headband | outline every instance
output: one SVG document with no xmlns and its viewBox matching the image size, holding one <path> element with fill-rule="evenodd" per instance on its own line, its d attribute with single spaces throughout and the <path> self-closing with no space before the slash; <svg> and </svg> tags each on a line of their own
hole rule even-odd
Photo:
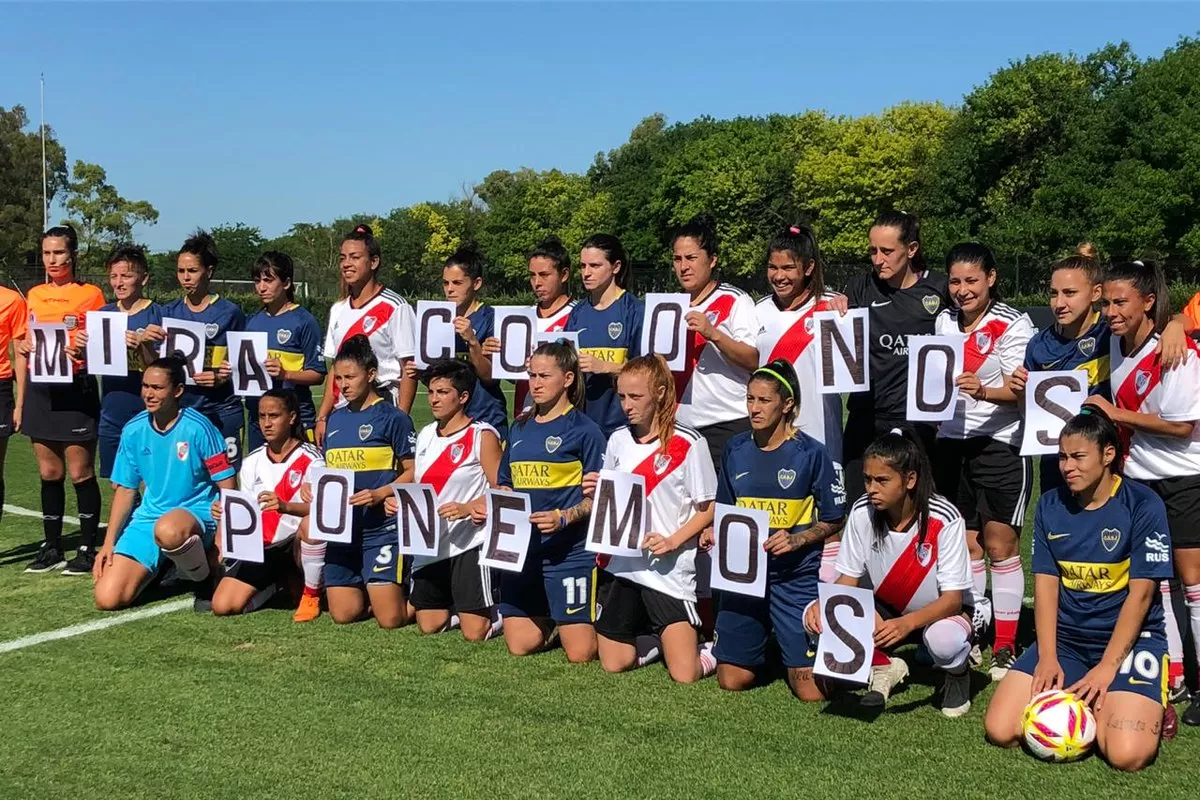
<svg viewBox="0 0 1200 800">
<path fill-rule="evenodd" d="M 779 373 L 769 367 L 759 367 L 754 373 L 754 376 L 765 374 L 777 380 L 786 391 L 789 397 L 794 397 L 794 392 L 788 380 Z"/>
</svg>

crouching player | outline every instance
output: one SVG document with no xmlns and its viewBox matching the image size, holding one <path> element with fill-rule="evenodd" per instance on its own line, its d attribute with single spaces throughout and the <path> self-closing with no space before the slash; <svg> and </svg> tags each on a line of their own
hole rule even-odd
<svg viewBox="0 0 1200 800">
<path fill-rule="evenodd" d="M 963 518 L 946 499 L 935 494 L 932 468 L 917 436 L 895 429 L 869 445 L 863 456 L 863 476 L 866 494 L 853 505 L 842 535 L 842 542 L 836 566 L 838 584 L 871 588 L 876 598 L 875 659 L 862 705 L 883 707 L 893 688 L 909 674 L 904 660 L 888 655 L 897 646 L 918 636 L 934 665 L 946 673 L 940 706 L 944 716 L 959 718 L 970 710 L 970 680 L 967 660 L 978 629 L 987 618 L 974 621 L 970 604 L 972 579 Z M 805 612 L 805 627 L 814 634 L 822 634 L 817 603 L 812 603 Z"/>
<path fill-rule="evenodd" d="M 146 409 L 127 424 L 121 435 L 111 477 L 115 488 L 105 540 L 93 567 L 95 604 L 102 610 L 116 610 L 130 606 L 142 590 L 157 577 L 167 558 L 174 563 L 181 577 L 201 585 L 196 590 L 196 610 L 207 611 L 212 594 L 212 576 L 218 557 L 214 541 L 216 525 L 210 511 L 222 488 L 235 489 L 235 472 L 229 461 L 226 444 L 218 429 L 198 411 L 179 406 L 185 383 L 185 361 L 174 356 L 154 360 L 143 372 L 142 397 Z M 141 484 L 146 485 L 141 505 L 134 509 Z"/>
<path fill-rule="evenodd" d="M 325 463 L 319 451 L 306 443 L 299 401 L 291 389 L 270 389 L 257 401 L 254 428 L 260 432 L 266 443 L 245 457 L 239 471 L 239 487 L 256 497 L 262 510 L 263 563 L 256 563 L 225 559 L 224 574 L 215 591 L 212 603 L 213 614 L 233 615 L 252 611 L 262 607 L 287 580 L 298 559 L 304 572 L 304 591 L 294 618 L 295 622 L 309 622 L 320 615 L 320 584 L 325 544 L 305 542 L 310 504 L 309 470 Z M 221 526 L 221 502 L 218 498 L 212 505 L 212 517 Z M 318 550 L 320 557 L 314 566 L 309 555 L 310 550 Z"/>
<path fill-rule="evenodd" d="M 1153 760 L 1159 747 L 1167 692 L 1168 658 L 1159 582 L 1172 576 L 1171 543 L 1164 503 L 1152 490 L 1118 475 L 1123 453 L 1117 428 L 1103 412 L 1088 407 L 1064 426 L 1059 439 L 1059 464 L 1066 486 L 1041 496 L 1036 510 L 1033 551 L 1035 582 L 1034 608 L 1037 644 L 1025 651 L 997 688 L 986 713 L 985 728 L 988 741 L 1003 747 L 1017 746 L 1022 738 L 1022 713 L 1033 695 L 1064 687 L 1092 705 L 1096 715 L 1096 744 L 1101 754 L 1113 767 L 1125 771 L 1141 770 Z"/>
</svg>

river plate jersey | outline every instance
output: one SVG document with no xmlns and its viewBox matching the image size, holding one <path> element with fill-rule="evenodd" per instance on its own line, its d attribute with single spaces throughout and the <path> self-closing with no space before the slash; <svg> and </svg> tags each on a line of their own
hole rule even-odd
<svg viewBox="0 0 1200 800">
<path fill-rule="evenodd" d="M 297 446 L 282 460 L 277 462 L 272 459 L 266 446 L 258 448 L 244 458 L 238 473 L 240 489 L 251 493 L 256 497 L 263 492 L 273 492 L 283 503 L 301 503 L 301 485 L 310 481 L 308 475 L 310 469 L 324 467 L 324 459 L 316 448 L 303 442 Z M 262 511 L 262 533 L 265 546 L 287 540 L 295 535 L 302 521 L 301 517 L 288 514 L 282 514 L 277 510 Z"/>
<path fill-rule="evenodd" d="M 100 385 L 102 392 L 100 428 L 107 435 L 119 436 L 121 426 L 145 409 L 141 394 L 143 372 L 145 366 L 141 347 L 132 347 L 127 349 L 128 374 L 124 376 L 100 376 Z M 128 315 L 127 326 L 130 332 L 143 334 L 149 325 L 162 325 L 163 307 L 152 302 Z M 107 312 L 118 312 L 123 310 L 115 303 L 109 303 L 99 310 Z"/>
<path fill-rule="evenodd" d="M 347 405 L 336 408 L 328 418 L 325 442 L 325 460 L 328 467 L 353 470 L 355 474 L 354 493 L 366 489 L 377 489 L 394 482 L 399 472 L 399 461 L 413 455 L 415 444 L 415 433 L 409 416 L 386 400 L 382 399 L 355 412 Z M 374 531 L 395 524 L 395 517 L 386 515 L 383 502 L 373 506 L 352 508 L 355 531 Z"/>
<path fill-rule="evenodd" d="M 205 331 L 205 344 L 204 371 L 215 371 L 228 357 L 226 332 L 231 331 L 242 331 L 245 327 L 245 315 L 239 307 L 230 301 L 217 295 L 211 295 L 212 299 L 203 310 L 193 311 L 181 297 L 165 306 L 162 311 L 163 317 L 203 323 Z M 242 407 L 241 398 L 234 395 L 232 381 L 227 381 L 212 387 L 186 386 L 181 402 L 184 406 L 196 408 L 206 415 L 240 414 Z"/>
<path fill-rule="evenodd" d="M 312 314 L 299 305 L 272 316 L 262 309 L 247 320 L 245 331 L 267 333 L 268 357 L 279 360 L 284 371 L 293 372 L 312 370 L 324 375 L 326 367 L 322 354 L 322 338 L 319 326 Z M 314 427 L 316 414 L 310 386 L 297 386 L 291 382 L 272 379 L 273 387 L 290 389 L 296 394 L 300 409 L 300 417 L 306 427 Z M 246 404 L 251 426 L 257 424 L 258 398 L 247 397 Z"/>
<path fill-rule="evenodd" d="M 644 309 L 642 301 L 628 292 L 623 292 L 606 308 L 598 311 L 587 297 L 579 301 L 568 318 L 566 330 L 577 332 L 580 352 L 610 363 L 622 364 L 640 354 L 641 333 Z M 616 374 L 585 374 L 586 398 L 585 413 L 599 424 L 606 437 L 626 422 L 616 396 Z"/>
<path fill-rule="evenodd" d="M 437 508 L 449 502 L 468 504 L 481 496 L 490 488 L 481 460 L 484 434 L 498 437 L 496 430 L 487 423 L 472 421 L 465 427 L 446 436 L 438 435 L 438 422 L 430 423 L 421 430 L 416 439 L 415 462 L 415 483 L 432 485 L 437 494 Z M 430 563 L 447 559 L 481 546 L 486 530 L 484 525 L 477 525 L 468 517 L 453 521 L 438 516 L 437 523 L 440 527 L 439 553 L 435 556 L 414 556 L 414 570 Z"/>
<path fill-rule="evenodd" d="M 745 389 L 750 373 L 726 359 L 719 348 L 697 332 L 688 331 L 686 335 L 687 350 L 684 371 L 674 373 L 679 408 L 677 414 L 682 424 L 698 428 L 744 419 L 746 415 Z M 732 285 L 721 283 L 688 309 L 704 315 L 717 330 L 738 343 L 755 346 L 759 327 L 753 301 L 746 293 Z"/>
</svg>

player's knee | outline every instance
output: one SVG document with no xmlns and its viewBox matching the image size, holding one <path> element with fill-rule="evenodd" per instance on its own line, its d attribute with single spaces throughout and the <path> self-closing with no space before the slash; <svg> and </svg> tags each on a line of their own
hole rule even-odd
<svg viewBox="0 0 1200 800">
<path fill-rule="evenodd" d="M 540 635 L 521 635 L 511 631 L 506 627 L 504 637 L 506 647 L 510 655 L 520 657 L 532 655 L 541 651 L 545 645 L 545 639 Z"/>
<path fill-rule="evenodd" d="M 718 668 L 718 684 L 721 689 L 728 691 L 745 691 L 755 687 L 755 680 L 753 676 L 747 676 L 739 674 L 735 674 L 723 671 Z"/>
<path fill-rule="evenodd" d="M 105 582 L 96 583 L 94 590 L 94 601 L 98 610 L 107 611 L 113 611 L 120 610 L 130 605 L 118 586 L 113 581 Z"/>
<path fill-rule="evenodd" d="M 72 484 L 77 484 L 85 482 L 93 478 L 95 474 L 91 464 L 86 462 L 82 464 L 70 464 L 68 471 Z"/>
<path fill-rule="evenodd" d="M 431 634 L 436 634 L 444 631 L 446 627 L 446 622 L 444 619 L 440 620 L 431 619 L 418 615 L 416 622 L 417 627 L 420 633 L 428 635 Z M 464 629 L 464 636 L 467 634 Z"/>
<path fill-rule="evenodd" d="M 812 703 L 825 701 L 825 694 L 814 678 L 811 670 L 789 670 L 788 680 L 789 686 L 794 696 L 801 701 Z"/>
<path fill-rule="evenodd" d="M 343 625 L 357 622 L 362 616 L 362 608 L 360 607 L 337 605 L 330 603 L 328 609 L 330 617 L 335 624 Z"/>
<path fill-rule="evenodd" d="M 491 625 L 490 620 L 485 619 L 479 623 L 465 621 L 460 622 L 461 632 L 464 640 L 471 642 L 481 642 L 486 641 Z"/>
<path fill-rule="evenodd" d="M 393 609 L 375 609 L 375 618 L 379 627 L 385 629 L 396 629 L 402 627 L 410 622 L 403 605 L 399 608 Z"/>
<path fill-rule="evenodd" d="M 589 647 L 585 645 L 568 646 L 564 645 L 564 651 L 569 663 L 578 664 L 591 662 L 596 659 L 597 655 L 595 645 Z"/>
<path fill-rule="evenodd" d="M 636 663 L 636 657 L 626 658 L 618 656 L 601 654 L 600 661 L 602 668 L 606 673 L 613 674 L 617 674 L 629 671 L 633 669 Z"/>
<path fill-rule="evenodd" d="M 1108 742 L 1104 752 L 1105 758 L 1112 767 L 1120 771 L 1129 772 L 1134 772 L 1142 770 L 1150 764 L 1155 756 L 1156 750 L 1142 746 L 1139 742 L 1131 741 L 1125 738 L 1117 738 Z"/>
<path fill-rule="evenodd" d="M 56 482 L 64 480 L 64 469 L 61 463 L 46 462 L 38 461 L 38 467 L 40 480 L 48 482 Z"/>
<path fill-rule="evenodd" d="M 177 550 L 185 543 L 187 531 L 183 530 L 174 520 L 171 513 L 155 521 L 153 531 L 154 539 L 159 548 L 166 550 Z"/>
<path fill-rule="evenodd" d="M 948 618 L 936 621 L 925 629 L 922 637 L 924 645 L 935 665 L 943 668 L 959 666 L 970 647 L 969 636 L 966 628 L 957 620 Z"/>
<path fill-rule="evenodd" d="M 674 682 L 684 684 L 689 684 L 698 682 L 701 677 L 701 672 L 700 665 L 697 663 L 683 665 L 668 663 L 668 673 Z"/>
<path fill-rule="evenodd" d="M 986 740 L 992 745 L 1004 748 L 1009 748 L 1017 746 L 1020 740 L 1020 732 L 1019 727 L 1010 714 L 992 705 L 987 710 L 984 724 Z"/>
</svg>

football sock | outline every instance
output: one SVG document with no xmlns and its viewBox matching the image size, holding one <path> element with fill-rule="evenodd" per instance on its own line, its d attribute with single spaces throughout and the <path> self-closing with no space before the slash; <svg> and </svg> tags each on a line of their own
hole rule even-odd
<svg viewBox="0 0 1200 800">
<path fill-rule="evenodd" d="M 717 661 L 713 652 L 714 645 L 710 642 L 705 642 L 698 645 L 698 653 L 701 671 L 701 678 L 705 678 L 715 673 L 717 666 Z"/>
<path fill-rule="evenodd" d="M 1193 640 L 1193 647 L 1200 651 L 1200 584 L 1194 584 L 1184 586 L 1184 591 L 1191 633 Z"/>
<path fill-rule="evenodd" d="M 460 627 L 461 620 L 458 614 L 452 613 L 447 623 L 445 630 L 448 631 L 454 630 Z"/>
<path fill-rule="evenodd" d="M 485 641 L 495 638 L 503 634 L 503 618 L 498 609 L 493 607 L 491 613 L 492 624 L 488 632 L 485 637 Z"/>
<path fill-rule="evenodd" d="M 971 623 L 959 614 L 933 622 L 924 630 L 923 641 L 935 666 L 941 669 L 957 673 L 966 663 L 970 651 Z"/>
<path fill-rule="evenodd" d="M 824 545 L 821 557 L 820 564 L 819 581 L 827 583 L 831 583 L 835 580 L 837 575 L 836 568 L 836 563 L 840 549 L 840 540 L 827 540 Z"/>
<path fill-rule="evenodd" d="M 1172 689 L 1182 683 L 1184 676 L 1184 660 L 1183 643 L 1178 622 L 1175 615 L 1171 597 L 1171 581 L 1165 580 L 1160 583 L 1165 625 L 1168 645 L 1169 663 L 1169 685 Z"/>
<path fill-rule="evenodd" d="M 972 575 L 974 596 L 977 600 L 986 596 L 987 580 L 986 564 L 984 559 L 970 561 Z"/>
<path fill-rule="evenodd" d="M 1022 606 L 1025 586 L 1025 580 L 1020 555 L 997 562 L 993 561 L 991 565 L 992 596 L 995 621 L 995 634 L 994 651 L 1006 647 L 1015 650 L 1016 635 Z"/>
<path fill-rule="evenodd" d="M 661 648 L 659 638 L 653 635 L 639 635 L 636 639 L 635 646 L 637 654 L 636 666 L 641 667 L 654 662 L 661 657 Z"/>
<path fill-rule="evenodd" d="M 323 571 L 325 563 L 326 542 L 312 543 L 301 541 L 300 548 L 300 559 L 305 588 L 303 592 L 307 595 L 318 595 L 322 585 Z"/>
<path fill-rule="evenodd" d="M 64 480 L 50 481 L 42 479 L 41 484 L 41 501 L 45 542 L 61 552 L 61 539 L 63 523 L 62 519 L 65 508 L 65 495 Z"/>
<path fill-rule="evenodd" d="M 174 550 L 163 549 L 163 553 L 174 563 L 181 577 L 189 581 L 198 582 L 202 581 L 210 575 L 210 570 L 208 558 L 203 542 L 199 536 L 193 534 L 178 548 Z"/>
<path fill-rule="evenodd" d="M 876 647 L 873 652 L 871 667 L 889 666 L 891 662 L 889 654 L 879 647 Z"/>
<path fill-rule="evenodd" d="M 263 607 L 275 594 L 278 587 L 274 583 L 265 588 L 256 592 L 242 610 L 242 613 L 250 613 Z"/>
<path fill-rule="evenodd" d="M 98 534 L 99 522 L 101 507 L 101 496 L 99 486 L 95 476 L 85 481 L 74 484 L 80 521 L 81 537 L 80 546 L 94 549 Z"/>
</svg>

